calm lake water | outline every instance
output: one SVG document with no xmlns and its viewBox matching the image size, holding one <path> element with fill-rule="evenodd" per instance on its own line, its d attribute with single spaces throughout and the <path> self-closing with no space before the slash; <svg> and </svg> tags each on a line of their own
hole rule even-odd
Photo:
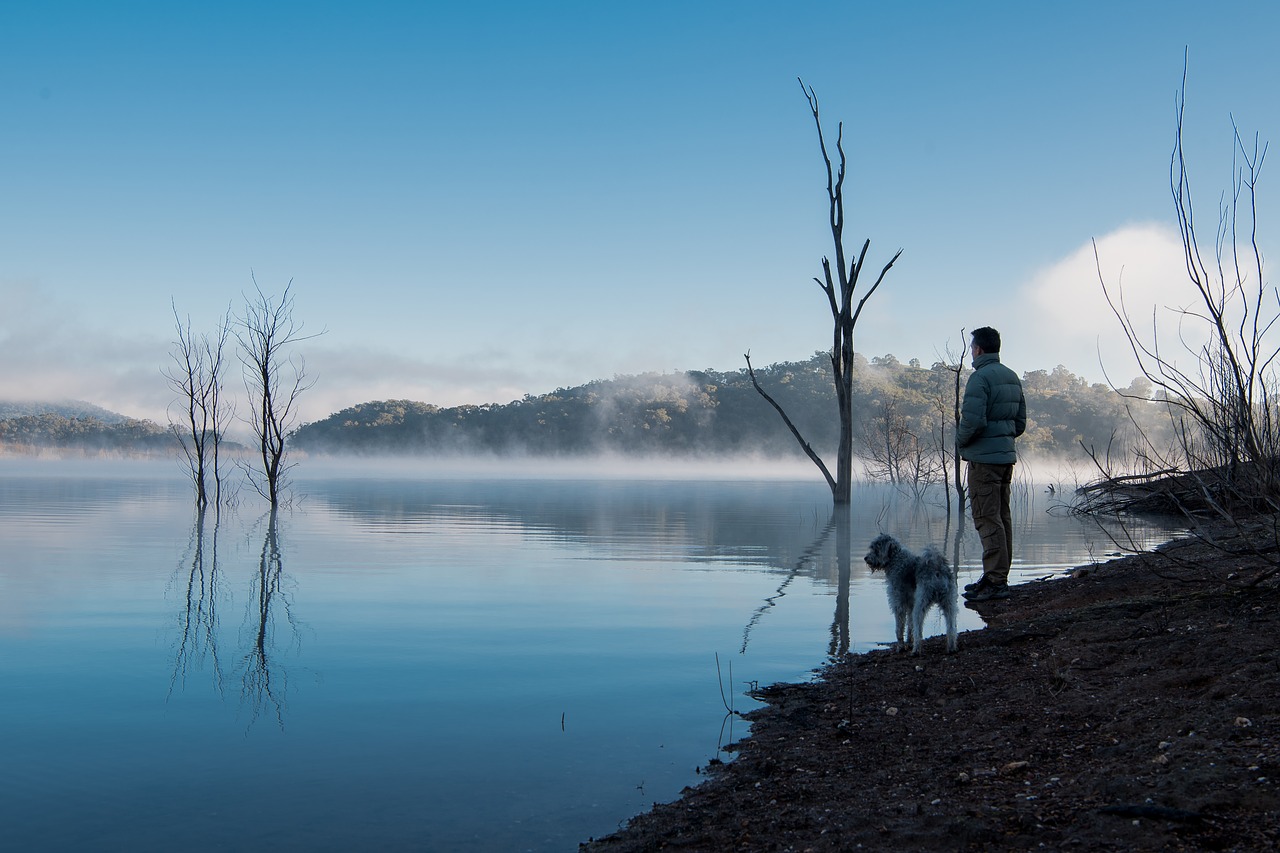
<svg viewBox="0 0 1280 853">
<path fill-rule="evenodd" d="M 869 576 L 860 556 L 877 531 L 893 532 L 915 549 L 934 542 L 952 551 L 958 528 L 961 582 L 977 578 L 980 547 L 969 523 L 948 525 L 945 510 L 899 497 L 887 487 L 860 487 L 847 530 L 832 524 L 829 491 L 817 480 L 636 480 L 469 477 L 458 471 L 297 470 L 296 505 L 272 519 L 249 497 L 220 519 L 195 517 L 188 485 L 172 464 L 0 462 L 0 848 L 16 850 L 571 850 L 700 780 L 696 771 L 748 730 L 725 709 L 750 710 L 750 685 L 805 679 L 832 655 L 864 651 L 894 639 L 881 579 Z M 1017 494 L 1017 579 L 1043 578 L 1116 549 L 1096 528 L 1054 512 L 1043 488 L 1026 486 Z M 1169 531 L 1150 524 L 1131 530 L 1143 546 L 1169 539 Z M 961 631 L 981 626 L 976 614 L 962 609 Z M 942 633 L 941 618 L 932 616 L 925 632 Z"/>
</svg>

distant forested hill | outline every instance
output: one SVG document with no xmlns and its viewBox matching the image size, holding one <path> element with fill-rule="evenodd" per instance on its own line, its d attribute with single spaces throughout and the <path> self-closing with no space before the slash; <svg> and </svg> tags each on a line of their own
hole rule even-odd
<svg viewBox="0 0 1280 853">
<path fill-rule="evenodd" d="M 342 454 L 426 454 L 474 453 L 555 456 L 601 453 L 756 454 L 784 457 L 801 453 L 777 414 L 753 388 L 745 370 L 731 372 L 706 371 L 617 377 L 502 404 L 439 407 L 418 401 L 396 400 L 363 403 L 296 430 L 294 447 L 312 452 Z M 856 435 L 867 452 L 905 436 L 920 446 L 937 445 L 944 423 L 950 436 L 955 373 L 940 363 L 927 368 L 887 356 L 870 360 L 857 357 L 855 393 Z M 1091 385 L 1060 366 L 1052 371 L 1037 370 L 1024 374 L 1029 414 L 1028 434 L 1019 442 L 1022 453 L 1080 454 L 1079 443 L 1118 450 L 1134 431 L 1122 396 L 1103 384 Z M 827 354 L 817 353 L 807 361 L 779 363 L 756 371 L 762 385 L 776 398 L 812 445 L 823 452 L 836 444 L 838 425 Z M 1136 416 L 1154 432 L 1160 427 L 1155 404 L 1136 403 Z M 1144 387 L 1127 389 L 1144 396 Z"/>
<path fill-rule="evenodd" d="M 93 418 L 105 424 L 117 424 L 129 420 L 127 416 L 113 412 L 93 404 L 81 401 L 40 402 L 24 401 L 0 401 L 0 420 L 39 415 L 57 415 L 68 419 L 83 418 Z"/>
<path fill-rule="evenodd" d="M 0 401 L 0 448 L 21 453 L 50 448 L 89 453 L 116 452 L 141 453 L 167 452 L 174 448 L 174 440 L 168 430 L 150 421 L 133 419 L 87 403 L 76 402 L 42 403 Z"/>
</svg>

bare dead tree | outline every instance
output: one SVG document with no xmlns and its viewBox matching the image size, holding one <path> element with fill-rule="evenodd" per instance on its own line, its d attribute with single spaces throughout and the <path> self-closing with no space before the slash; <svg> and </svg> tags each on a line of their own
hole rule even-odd
<svg viewBox="0 0 1280 853">
<path fill-rule="evenodd" d="M 908 434 L 907 452 L 901 457 L 899 480 L 900 487 L 917 500 L 922 500 L 929 492 L 932 487 L 940 483 L 945 483 L 945 468 L 936 453 L 919 434 L 912 432 Z"/>
<path fill-rule="evenodd" d="M 1230 197 L 1220 202 L 1213 260 L 1206 261 L 1198 238 L 1183 139 L 1186 69 L 1176 104 L 1176 132 L 1171 164 L 1171 186 L 1187 276 L 1194 295 L 1192 304 L 1171 309 L 1178 326 L 1177 345 L 1171 348 L 1160 334 L 1157 312 L 1153 308 L 1149 333 L 1141 332 L 1125 305 L 1122 282 L 1108 285 L 1094 246 L 1099 277 L 1108 303 L 1120 324 L 1141 371 L 1170 411 L 1179 440 L 1175 445 L 1176 459 L 1163 459 L 1158 468 L 1174 467 L 1205 473 L 1215 471 L 1216 487 L 1237 492 L 1279 507 L 1280 491 L 1280 433 L 1275 414 L 1278 387 L 1275 361 L 1280 351 L 1274 332 L 1280 317 L 1280 293 L 1268 285 L 1257 237 L 1257 186 L 1267 147 L 1256 138 L 1247 146 L 1233 120 L 1233 183 Z"/>
<path fill-rule="evenodd" d="M 958 476 L 960 466 L 956 463 L 955 430 L 952 418 L 952 403 L 946 388 L 941 388 L 932 395 L 929 402 L 931 420 L 928 426 L 927 450 L 932 462 L 932 473 L 943 488 L 946 513 L 950 516 L 953 507 L 952 490 L 952 471 L 955 470 Z M 960 497 L 960 512 L 963 516 L 964 490 L 963 481 L 958 478 L 954 486 Z"/>
<path fill-rule="evenodd" d="M 853 379 L 854 329 L 866 302 L 877 289 L 903 251 L 898 250 L 883 267 L 875 281 L 854 305 L 854 297 L 871 242 L 866 239 L 856 257 L 848 260 L 844 244 L 844 184 L 846 175 L 847 157 L 843 147 L 843 122 L 838 124 L 836 147 L 839 157 L 839 167 L 834 167 L 826 144 L 815 91 L 799 80 L 816 125 L 820 149 L 826 169 L 830 227 L 835 253 L 834 273 L 828 256 L 822 259 L 823 277 L 814 279 L 826 295 L 833 322 L 833 340 L 830 352 L 840 423 L 835 476 L 804 438 L 776 401 L 762 389 L 747 357 L 748 371 L 755 388 L 778 412 L 805 452 L 821 471 L 831 489 L 835 505 L 848 504 L 851 498 L 853 459 Z"/>
<path fill-rule="evenodd" d="M 952 352 L 949 346 L 944 354 L 944 366 L 953 376 L 954 383 L 950 400 L 951 404 L 952 438 L 948 449 L 944 426 L 939 444 L 945 468 L 949 456 L 951 471 L 951 486 L 955 491 L 957 498 L 957 512 L 960 517 L 964 515 L 967 497 L 967 491 L 959 444 L 959 429 L 962 413 L 962 381 L 964 370 L 964 354 L 963 347 L 959 353 Z M 960 331 L 961 342 L 966 338 L 966 331 L 963 327 Z M 947 507 L 949 512 L 951 507 L 950 494 L 948 489 Z"/>
<path fill-rule="evenodd" d="M 248 422 L 258 443 L 259 467 L 246 469 L 251 485 L 273 508 L 278 506 L 287 485 L 287 476 L 291 466 L 286 463 L 286 442 L 296 422 L 298 398 L 315 383 L 308 378 L 303 357 L 288 352 L 294 344 L 320 336 L 325 333 L 303 334 L 303 324 L 295 319 L 291 279 L 278 300 L 264 293 L 254 278 L 255 293 L 245 298 L 244 313 L 239 319 L 236 333 L 240 344 L 245 385 L 252 411 Z"/>
<path fill-rule="evenodd" d="M 921 436 L 921 432 L 902 409 L 897 394 L 889 393 L 875 403 L 873 413 L 864 426 L 863 444 L 866 454 L 862 465 L 869 477 L 878 480 L 887 480 L 899 490 L 919 500 L 925 497 L 930 488 L 945 478 L 945 468 L 935 449 Z"/>
<path fill-rule="evenodd" d="M 949 413 L 946 401 L 942 396 L 934 397 L 932 415 L 937 418 L 930 430 L 931 451 L 936 460 L 939 476 L 944 486 L 945 504 L 946 511 L 949 517 L 952 507 L 950 469 L 952 454 L 952 448 L 948 441 L 948 431 Z"/>
<path fill-rule="evenodd" d="M 897 394 L 887 389 L 880 397 L 872 402 L 870 415 L 863 424 L 862 435 L 862 444 L 865 454 L 863 461 L 864 472 L 872 479 L 887 481 L 896 486 L 906 477 L 903 468 L 905 457 L 911 453 L 915 443 L 908 421 L 901 409 Z"/>
<path fill-rule="evenodd" d="M 208 504 L 206 478 L 207 448 L 210 414 L 207 405 L 206 389 L 208 366 L 204 359 L 204 349 L 197 341 L 188 317 L 185 321 L 178 315 L 176 305 L 171 304 L 174 313 L 177 336 L 170 353 L 173 364 L 161 369 L 171 388 L 180 398 L 169 410 L 169 427 L 182 449 L 195 490 L 197 508 L 204 508 Z M 175 419 L 174 406 L 181 406 L 181 420 Z"/>
<path fill-rule="evenodd" d="M 1238 532 L 1236 542 L 1252 542 L 1253 553 L 1273 564 L 1265 578 L 1280 570 L 1280 524 L 1280 430 L 1276 410 L 1280 388 L 1276 367 L 1280 293 L 1268 284 L 1257 238 L 1257 187 L 1267 148 L 1256 136 L 1247 144 L 1233 118 L 1232 190 L 1220 199 L 1213 258 L 1206 261 L 1198 235 L 1183 137 L 1187 73 L 1186 64 L 1176 102 L 1176 133 L 1170 168 L 1170 182 L 1187 278 L 1194 294 L 1189 305 L 1168 309 L 1177 323 L 1176 345 L 1171 347 L 1160 334 L 1159 312 L 1153 308 L 1148 332 L 1140 330 L 1125 305 L 1122 282 L 1108 285 L 1094 244 L 1098 275 L 1106 298 L 1145 377 L 1168 412 L 1175 441 L 1165 449 L 1147 439 L 1139 456 L 1140 472 L 1115 474 L 1110 462 L 1096 463 L 1104 476 L 1085 491 L 1095 510 L 1158 502 L 1192 520 L 1192 529 L 1225 553 L 1239 553 L 1224 545 L 1212 526 L 1202 526 L 1199 520 L 1207 517 Z M 1270 516 L 1272 524 L 1245 528 L 1244 516 Z M 1270 529 L 1270 535 L 1257 539 L 1259 529 Z"/>
<path fill-rule="evenodd" d="M 226 346 L 232 327 L 230 308 L 223 316 L 212 334 L 193 332 L 189 316 L 182 318 L 171 302 L 177 336 L 170 353 L 173 364 L 161 370 L 172 390 L 180 397 L 170 408 L 170 430 L 179 442 L 195 489 L 197 506 L 202 509 L 208 505 L 211 485 L 216 508 L 221 506 L 223 481 L 219 456 L 220 445 L 233 412 L 223 396 Z"/>
</svg>

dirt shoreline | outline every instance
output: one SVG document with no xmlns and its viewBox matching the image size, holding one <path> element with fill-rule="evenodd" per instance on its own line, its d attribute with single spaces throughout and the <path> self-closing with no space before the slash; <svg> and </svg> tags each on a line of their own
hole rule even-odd
<svg viewBox="0 0 1280 853">
<path fill-rule="evenodd" d="M 1275 578 L 1247 586 L 1266 567 L 1259 559 L 1228 557 L 1199 543 L 1187 541 L 1076 571 L 1069 577 L 1016 587 L 1010 599 L 977 605 L 989 626 L 962 634 L 958 654 L 944 655 L 942 637 L 928 639 L 921 657 L 876 650 L 825 669 L 813 683 L 773 685 L 759 692 L 765 706 L 750 713 L 752 733 L 736 746 L 736 760 L 709 768 L 707 781 L 633 819 L 618 833 L 580 845 L 580 851 L 771 850 L 1268 850 L 1280 845 L 1280 587 Z"/>
</svg>

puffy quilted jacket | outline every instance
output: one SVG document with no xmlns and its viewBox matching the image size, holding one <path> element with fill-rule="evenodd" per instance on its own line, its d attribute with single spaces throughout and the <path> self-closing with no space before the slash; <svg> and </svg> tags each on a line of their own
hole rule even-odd
<svg viewBox="0 0 1280 853">
<path fill-rule="evenodd" d="M 1021 382 L 1015 372 L 1001 363 L 998 353 L 983 353 L 974 360 L 974 371 L 966 383 L 958 435 L 961 457 L 967 461 L 991 464 L 1011 464 L 1016 463 L 1015 438 L 1023 434 L 1026 428 L 1026 407 Z"/>
</svg>

